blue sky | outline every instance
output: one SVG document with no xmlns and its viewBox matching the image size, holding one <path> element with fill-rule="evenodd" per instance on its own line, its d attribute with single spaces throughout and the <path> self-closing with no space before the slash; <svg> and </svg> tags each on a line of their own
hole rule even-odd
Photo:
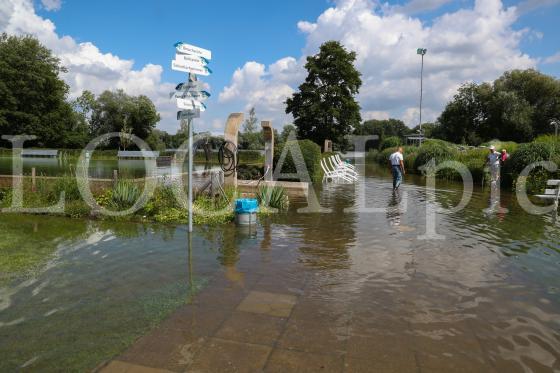
<svg viewBox="0 0 560 373">
<path fill-rule="evenodd" d="M 219 133 L 228 114 L 235 111 L 246 112 L 254 105 L 260 119 L 272 119 L 277 128 L 292 120 L 284 115 L 282 103 L 305 77 L 303 66 L 306 56 L 316 52 L 321 43 L 330 39 L 340 40 L 346 47 L 358 53 L 357 68 L 361 71 L 364 84 L 358 97 L 364 119 L 394 117 L 402 119 L 411 126 L 416 124 L 419 62 L 415 55 L 415 47 L 422 46 L 428 48 L 426 59 L 426 118 L 434 120 L 458 86 L 463 82 L 493 80 L 507 69 L 534 67 L 548 74 L 560 76 L 560 48 L 556 23 L 560 16 L 560 0 L 464 0 L 416 0 L 379 2 L 371 0 L 287 0 L 282 2 L 248 1 L 209 1 L 201 2 L 170 0 L 83 1 L 71 0 L 4 0 L 0 6 L 0 31 L 34 34 L 57 53 L 70 71 L 66 77 L 74 97 L 85 88 L 98 93 L 105 89 L 122 88 L 132 94 L 145 94 L 152 98 L 162 114 L 161 128 L 173 133 L 177 128 L 174 104 L 164 96 L 174 84 L 184 79 L 184 74 L 171 71 L 170 62 L 174 54 L 173 43 L 180 40 L 213 50 L 211 66 L 215 74 L 202 79 L 210 84 L 212 97 L 198 125 L 200 129 Z"/>
</svg>

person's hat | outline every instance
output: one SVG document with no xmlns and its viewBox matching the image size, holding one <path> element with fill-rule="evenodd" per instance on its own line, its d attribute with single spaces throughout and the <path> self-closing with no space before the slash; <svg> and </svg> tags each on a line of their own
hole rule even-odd
<svg viewBox="0 0 560 373">
<path fill-rule="evenodd" d="M 488 148 L 491 150 L 495 150 L 495 146 L 493 145 L 492 145 Z"/>
</svg>

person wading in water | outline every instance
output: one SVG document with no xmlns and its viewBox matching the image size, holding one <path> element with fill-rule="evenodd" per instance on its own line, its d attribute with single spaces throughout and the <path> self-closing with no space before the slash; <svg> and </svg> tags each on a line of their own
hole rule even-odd
<svg viewBox="0 0 560 373">
<path fill-rule="evenodd" d="M 403 147 L 398 147 L 397 151 L 391 154 L 389 158 L 389 162 L 391 169 L 393 177 L 393 191 L 396 191 L 399 187 L 402 181 L 405 171 L 403 159 Z"/>
</svg>

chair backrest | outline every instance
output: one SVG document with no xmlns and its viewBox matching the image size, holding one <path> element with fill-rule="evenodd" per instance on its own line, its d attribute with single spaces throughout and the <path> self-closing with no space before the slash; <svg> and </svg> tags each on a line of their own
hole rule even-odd
<svg viewBox="0 0 560 373">
<path fill-rule="evenodd" d="M 559 195 L 560 193 L 560 180 L 551 179 L 547 181 L 547 186 L 552 186 L 555 188 L 549 188 L 545 189 L 545 195 Z"/>
<path fill-rule="evenodd" d="M 330 164 L 333 168 L 335 170 L 337 169 L 339 165 L 338 163 L 334 161 L 334 157 L 332 156 L 330 157 L 328 157 L 328 162 L 329 160 Z"/>
<path fill-rule="evenodd" d="M 324 163 L 324 159 L 321 159 L 320 163 L 321 167 L 326 174 L 329 174 L 333 172 L 329 170 L 328 169 Z"/>
</svg>

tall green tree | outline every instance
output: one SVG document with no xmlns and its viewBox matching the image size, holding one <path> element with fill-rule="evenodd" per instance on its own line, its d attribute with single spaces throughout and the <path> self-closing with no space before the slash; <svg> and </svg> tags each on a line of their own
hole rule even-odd
<svg viewBox="0 0 560 373">
<path fill-rule="evenodd" d="M 89 112 L 84 116 L 89 117 L 90 132 L 92 136 L 97 136 L 111 132 L 129 132 L 143 139 L 147 138 L 160 120 L 160 116 L 151 100 L 147 97 L 142 95 L 138 96 L 129 96 L 122 90 L 115 91 L 105 91 L 92 102 L 89 94 L 82 98 L 85 107 L 89 107 Z M 117 146 L 116 139 L 112 141 L 113 146 Z"/>
<path fill-rule="evenodd" d="M 285 124 L 279 136 L 275 136 L 275 142 L 278 144 L 282 144 L 286 143 L 287 140 L 290 133 L 294 132 L 297 137 L 297 129 L 294 125 L 290 124 Z"/>
<path fill-rule="evenodd" d="M 59 75 L 67 71 L 61 64 L 59 59 L 55 56 L 34 37 L 30 36 L 9 36 L 4 32 L 0 37 L 0 135 L 15 135 L 24 134 L 37 136 L 37 141 L 28 144 L 46 147 L 69 147 L 82 146 L 87 139 L 86 127 L 79 121 L 71 106 L 66 100 L 69 88 Z"/>
<path fill-rule="evenodd" d="M 406 126 L 404 122 L 398 119 L 391 118 L 382 120 L 374 119 L 365 121 L 362 125 L 356 127 L 354 133 L 357 135 L 375 135 L 379 136 L 379 142 L 383 141 L 387 137 L 391 137 L 395 136 L 402 139 L 403 137 L 411 132 L 411 129 Z"/>
<path fill-rule="evenodd" d="M 359 126 L 361 121 L 360 108 L 354 96 L 359 93 L 359 89 L 362 84 L 360 74 L 355 68 L 353 64 L 356 58 L 356 53 L 347 51 L 338 41 L 328 41 L 321 46 L 318 54 L 307 57 L 306 67 L 308 75 L 304 83 L 299 86 L 299 91 L 286 101 L 286 113 L 291 113 L 294 118 L 294 123 L 298 130 L 298 137 L 305 139 L 310 139 L 322 147 L 325 139 L 330 139 L 343 150 L 350 146 L 346 136 L 352 132 L 355 127 Z"/>
<path fill-rule="evenodd" d="M 249 110 L 249 117 L 245 121 L 243 125 L 243 131 L 239 135 L 239 144 L 242 149 L 254 150 L 263 149 L 264 147 L 264 140 L 262 130 L 258 129 L 257 125 L 258 119 L 256 115 L 255 109 L 254 107 Z"/>
<path fill-rule="evenodd" d="M 531 69 L 527 70 L 514 70 L 505 73 L 491 84 L 487 83 L 479 84 L 471 83 L 461 86 L 451 102 L 449 102 L 438 120 L 437 134 L 443 139 L 455 142 L 472 144 L 476 145 L 482 142 L 496 138 L 521 142 L 530 141 L 536 136 L 554 131 L 551 120 L 560 117 L 560 80 Z"/>
<path fill-rule="evenodd" d="M 256 116 L 255 108 L 253 107 L 252 107 L 249 112 L 249 116 L 245 121 L 243 127 L 245 133 L 253 133 L 257 131 L 257 125 L 258 119 Z"/>
</svg>

